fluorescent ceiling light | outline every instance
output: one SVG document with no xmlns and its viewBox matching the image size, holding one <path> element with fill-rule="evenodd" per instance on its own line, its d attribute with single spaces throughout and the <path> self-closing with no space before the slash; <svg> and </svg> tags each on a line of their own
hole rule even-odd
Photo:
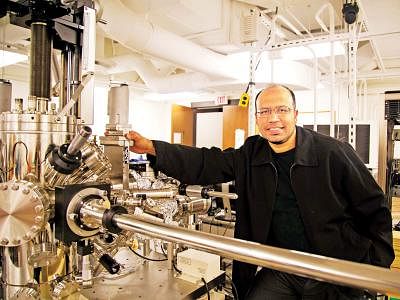
<svg viewBox="0 0 400 300">
<path fill-rule="evenodd" d="M 27 57 L 29 56 L 21 54 L 5 50 L 0 50 L 0 67 L 3 67 L 9 65 L 15 64 L 20 62 L 25 61 L 29 58 Z"/>
<path fill-rule="evenodd" d="M 313 51 L 316 57 L 320 58 L 321 57 L 327 57 L 331 55 L 331 42 L 326 42 L 324 43 L 313 44 L 306 46 L 302 46 L 282 49 L 280 52 L 281 58 L 286 59 L 295 60 L 314 59 Z M 344 46 L 342 42 L 337 41 L 332 44 L 334 45 L 333 50 L 333 55 L 345 55 L 345 50 Z"/>
</svg>

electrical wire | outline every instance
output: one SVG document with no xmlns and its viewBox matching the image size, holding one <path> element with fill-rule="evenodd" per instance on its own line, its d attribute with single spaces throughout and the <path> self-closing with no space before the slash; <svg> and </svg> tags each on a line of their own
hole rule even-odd
<svg viewBox="0 0 400 300">
<path fill-rule="evenodd" d="M 229 222 L 225 227 L 225 230 L 222 236 L 226 236 L 224 235 L 228 232 L 227 231 L 231 224 L 233 220 L 233 217 L 232 214 Z"/>
<path fill-rule="evenodd" d="M 174 259 L 173 258 L 172 262 L 174 270 L 179 274 L 182 274 L 182 271 L 177 268 L 176 264 Z M 167 253 L 165 251 L 163 247 L 163 245 L 161 245 L 161 249 L 164 255 L 167 257 Z"/>
<path fill-rule="evenodd" d="M 213 218 L 212 218 L 210 223 L 209 226 L 209 233 L 213 232 L 212 231 L 212 226 L 217 214 L 223 209 L 219 208 L 216 208 L 218 209 L 215 209 L 213 213 L 214 213 Z"/>
<path fill-rule="evenodd" d="M 168 259 L 152 259 L 142 255 L 138 253 L 130 247 L 128 247 L 134 254 L 143 259 L 151 261 L 157 261 L 155 262 L 161 261 L 165 261 Z"/>
<path fill-rule="evenodd" d="M 25 156 L 25 161 L 27 165 L 28 171 L 29 173 L 31 168 L 29 164 L 28 155 L 29 151 L 27 146 L 24 142 L 20 141 L 16 141 L 18 142 L 14 143 L 12 151 L 12 157 L 14 162 L 16 160 L 15 157 L 16 148 L 18 144 L 22 144 L 24 147 L 26 151 Z M 4 174 L 8 174 L 10 172 L 14 169 L 15 165 L 13 165 L 7 170 L 2 170 L 4 169 L 0 168 L 0 173 Z M 3 176 L 2 174 L 1 176 Z"/>
<path fill-rule="evenodd" d="M 237 299 L 235 300 L 239 300 L 239 298 L 238 294 L 237 289 L 231 277 L 225 272 L 225 275 L 231 282 L 233 292 L 233 296 L 234 300 Z"/>
<path fill-rule="evenodd" d="M 173 262 L 173 267 L 175 271 L 179 274 L 182 274 L 182 271 L 178 269 L 174 261 Z"/>
<path fill-rule="evenodd" d="M 204 278 L 203 276 L 201 279 L 203 282 L 207 292 L 207 299 L 210 300 L 210 295 L 208 285 L 205 279 Z"/>
</svg>

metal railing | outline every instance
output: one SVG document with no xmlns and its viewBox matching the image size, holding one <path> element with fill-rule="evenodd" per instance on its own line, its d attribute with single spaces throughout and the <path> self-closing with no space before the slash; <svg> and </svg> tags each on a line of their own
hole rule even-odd
<svg viewBox="0 0 400 300">
<path fill-rule="evenodd" d="M 257 243 L 196 231 L 148 220 L 144 218 L 127 214 L 115 214 L 111 221 L 119 228 L 172 242 L 179 242 L 194 248 L 214 253 L 227 258 L 302 276 L 333 283 L 381 293 L 400 297 L 400 273 L 384 268 L 311 254 L 268 246 Z M 81 212 L 94 218 L 101 224 L 103 215 L 102 210 L 82 208 Z"/>
</svg>

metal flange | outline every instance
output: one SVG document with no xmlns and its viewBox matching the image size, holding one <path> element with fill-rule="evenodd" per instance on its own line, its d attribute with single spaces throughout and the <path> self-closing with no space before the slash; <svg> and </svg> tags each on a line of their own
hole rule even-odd
<svg viewBox="0 0 400 300">
<path fill-rule="evenodd" d="M 28 181 L 18 180 L 13 180 L 0 184 L 0 246 L 12 247 L 21 245 L 31 240 L 43 228 L 49 217 L 49 199 L 45 190 Z"/>
</svg>

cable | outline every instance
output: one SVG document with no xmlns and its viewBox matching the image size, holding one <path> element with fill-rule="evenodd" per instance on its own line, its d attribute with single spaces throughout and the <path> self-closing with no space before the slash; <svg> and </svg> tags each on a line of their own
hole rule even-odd
<svg viewBox="0 0 400 300">
<path fill-rule="evenodd" d="M 175 261 L 176 260 L 172 259 L 172 262 L 174 270 L 179 274 L 182 274 L 182 271 L 178 269 L 175 263 Z M 163 244 L 161 244 L 161 249 L 163 253 L 165 256 L 166 257 L 167 257 L 167 253 L 165 251 L 163 247 Z"/>
<path fill-rule="evenodd" d="M 217 214 L 223 209 L 219 208 L 216 208 L 213 213 L 214 213 L 213 218 L 212 218 L 210 223 L 209 226 L 209 233 L 213 232 L 212 231 L 212 226 Z"/>
<path fill-rule="evenodd" d="M 227 231 L 233 220 L 233 215 L 231 215 L 229 223 L 226 225 L 225 230 L 222 236 L 226 236 L 224 235 L 228 232 Z"/>
<path fill-rule="evenodd" d="M 138 253 L 130 247 L 128 247 L 134 254 L 143 259 L 151 261 L 167 261 L 167 259 L 152 259 L 144 256 Z"/>
<path fill-rule="evenodd" d="M 182 271 L 178 269 L 174 261 L 173 262 L 173 267 L 178 274 L 182 274 Z"/>
<path fill-rule="evenodd" d="M 233 298 L 237 300 L 239 300 L 239 298 L 238 294 L 237 289 L 231 277 L 225 272 L 225 275 L 231 282 L 233 293 Z"/>
<path fill-rule="evenodd" d="M 201 279 L 203 282 L 205 286 L 207 293 L 207 299 L 210 300 L 210 295 L 208 285 L 205 279 L 202 277 Z"/>
<path fill-rule="evenodd" d="M 167 254 L 164 249 L 163 244 L 164 243 L 161 243 L 161 247 L 160 247 L 165 257 L 167 257 Z"/>
</svg>

